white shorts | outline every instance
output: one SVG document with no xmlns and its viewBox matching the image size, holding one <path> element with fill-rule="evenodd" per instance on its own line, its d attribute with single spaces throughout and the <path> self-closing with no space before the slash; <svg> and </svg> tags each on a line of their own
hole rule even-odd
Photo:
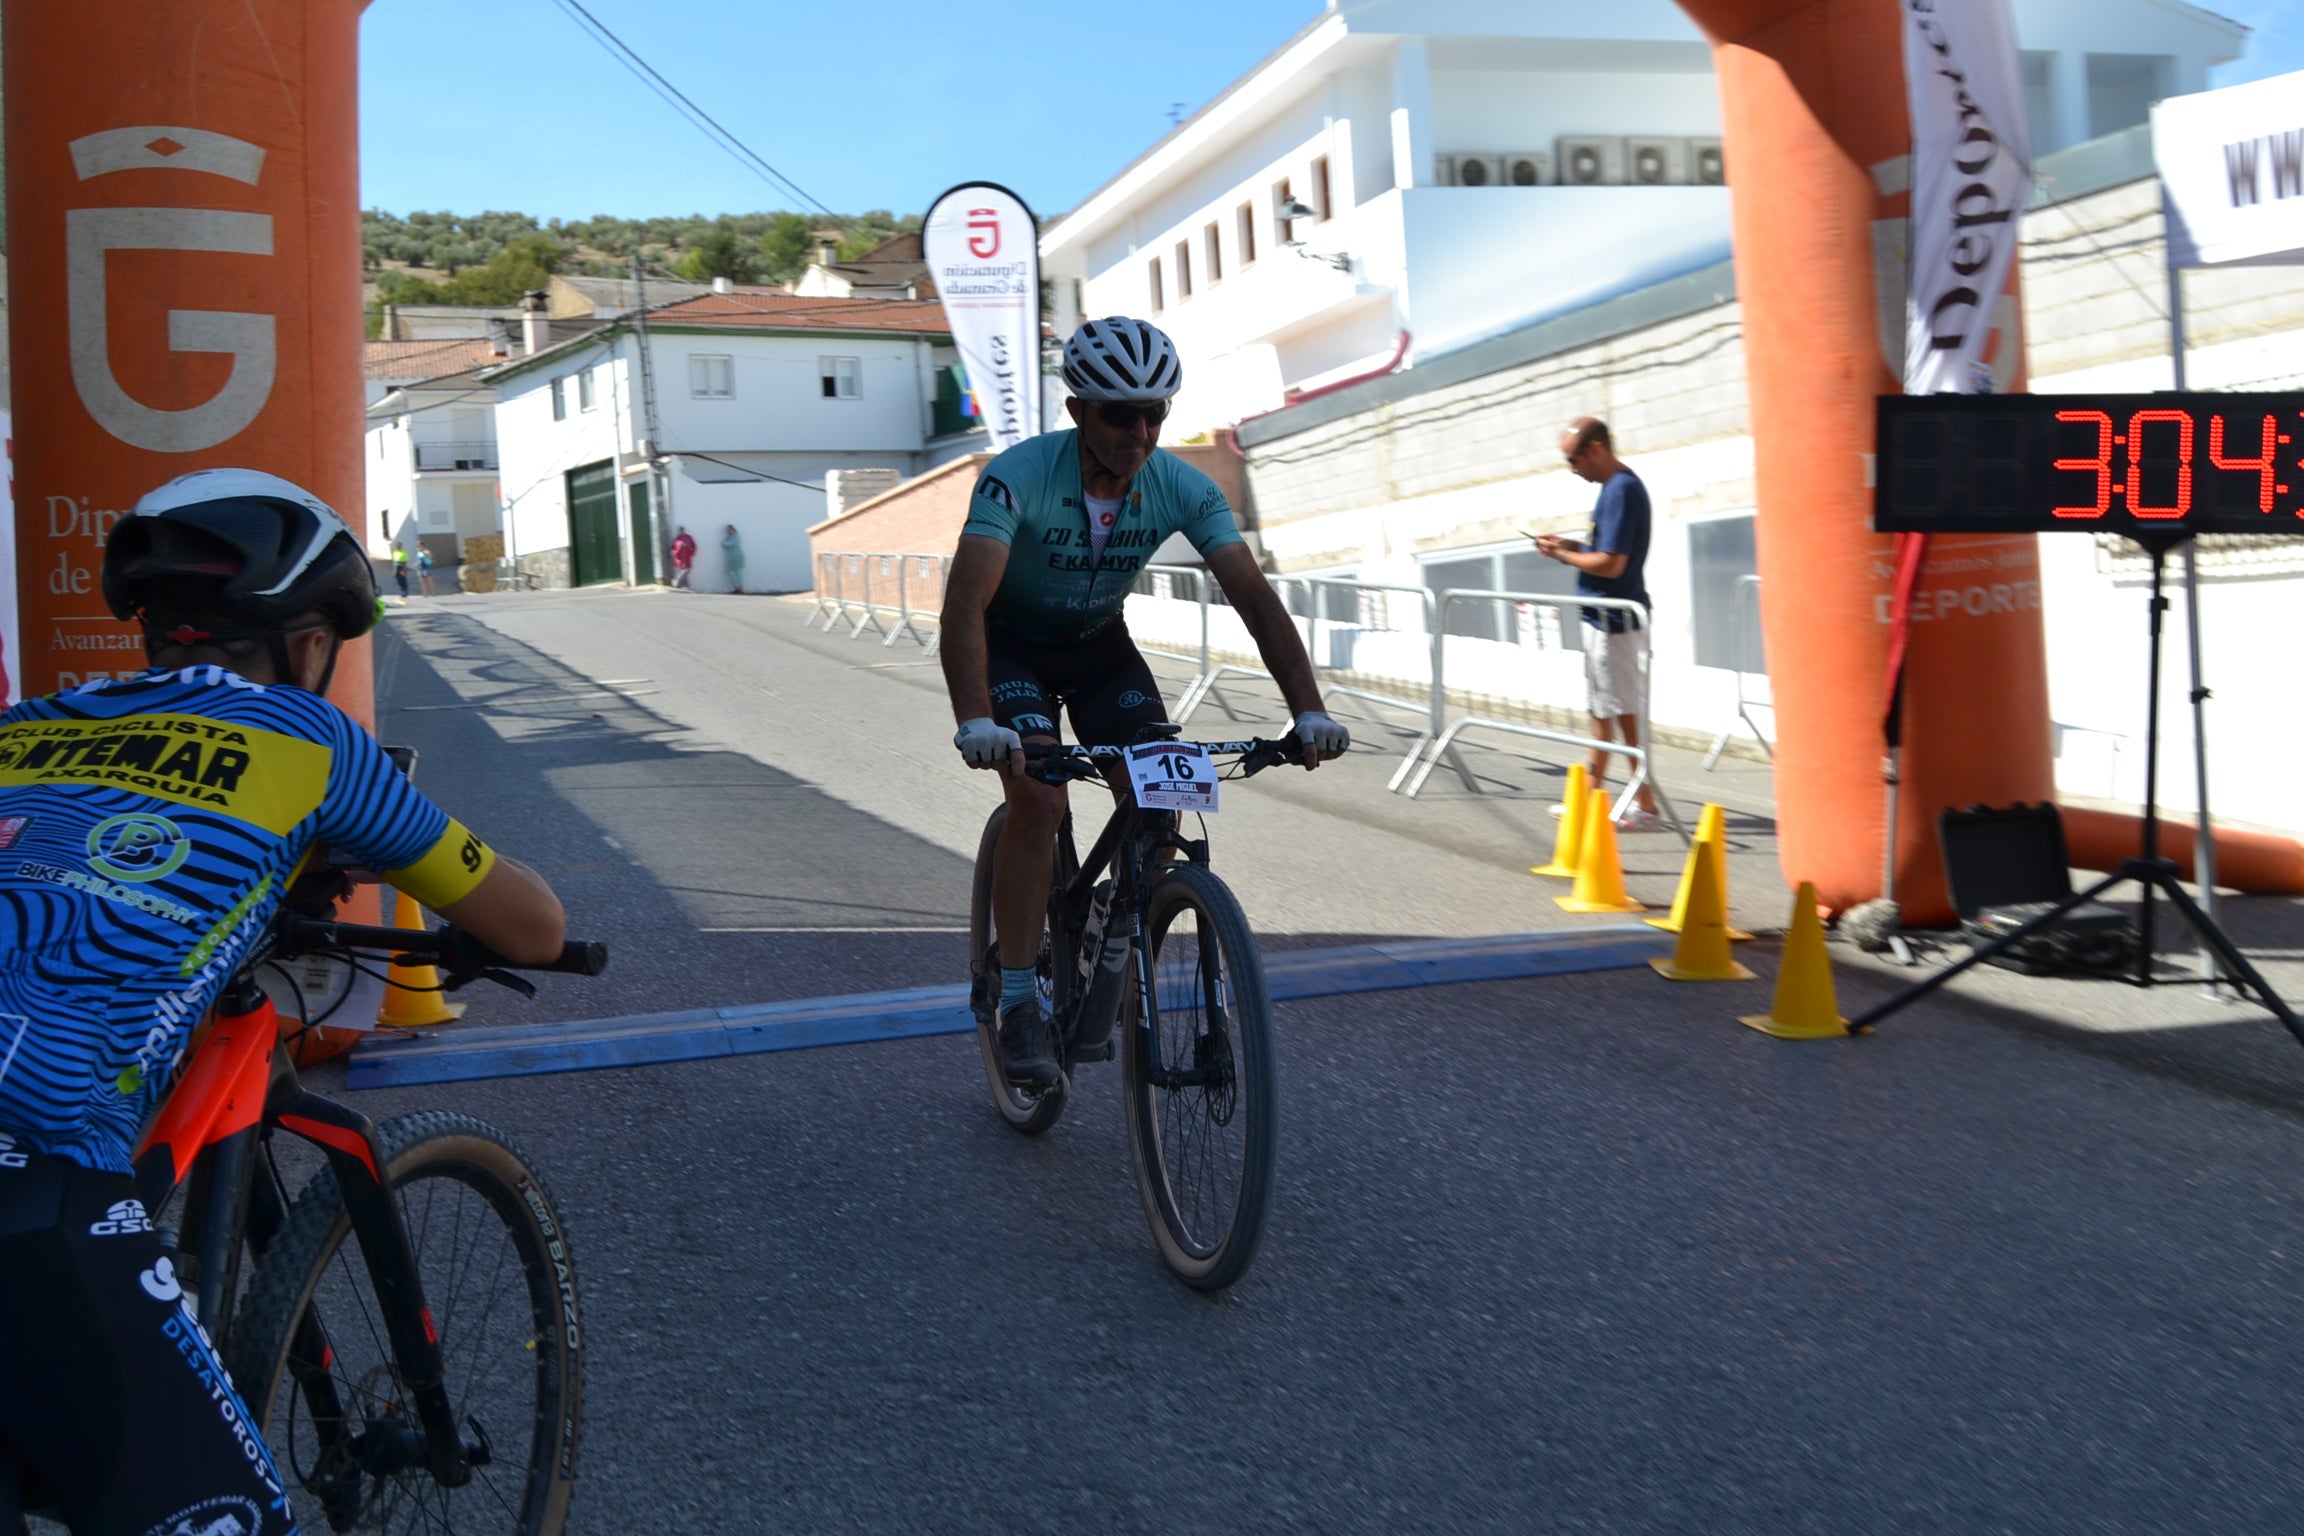
<svg viewBox="0 0 2304 1536">
<path fill-rule="evenodd" d="M 1609 632 L 1587 625 L 1582 631 L 1590 713 L 1597 718 L 1609 719 L 1640 714 L 1644 697 L 1644 636 L 1638 631 Z"/>
</svg>

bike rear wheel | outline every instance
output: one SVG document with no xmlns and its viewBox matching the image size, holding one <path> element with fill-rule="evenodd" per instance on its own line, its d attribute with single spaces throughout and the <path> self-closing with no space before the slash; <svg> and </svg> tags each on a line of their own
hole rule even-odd
<svg viewBox="0 0 2304 1536">
<path fill-rule="evenodd" d="M 1260 954 L 1247 920 L 1229 889 L 1205 867 L 1178 864 L 1160 873 L 1147 904 L 1143 935 L 1153 995 L 1141 1001 L 1122 1052 L 1131 1149 L 1141 1195 L 1163 1258 L 1184 1283 L 1205 1291 L 1227 1287 L 1247 1272 L 1263 1236 L 1274 1179 L 1277 1137 L 1276 1051 Z"/>
<path fill-rule="evenodd" d="M 275 1456 L 299 1526 L 306 1531 L 513 1532 L 525 1536 L 555 1536 L 564 1526 L 571 1496 L 581 1408 L 581 1368 L 575 1286 L 563 1229 L 538 1179 L 521 1155 L 482 1121 L 453 1113 L 423 1113 L 387 1122 L 377 1134 L 441 1347 L 450 1402 L 467 1446 L 488 1446 L 462 1487 L 444 1488 L 405 1447 L 423 1435 L 400 1375 L 336 1176 L 325 1168 L 306 1186 L 265 1255 L 234 1324 L 231 1372 Z"/>
<path fill-rule="evenodd" d="M 981 835 L 974 871 L 970 912 L 971 1005 L 977 1024 L 979 1046 L 993 1100 L 1006 1122 L 1023 1135 L 1038 1135 L 1055 1126 L 1065 1109 L 1069 1079 L 1061 1076 L 1054 1087 L 1033 1095 L 1008 1083 L 997 1038 L 1000 985 L 1000 963 L 992 907 L 995 856 L 1008 813 L 1004 804 L 992 812 Z M 1076 980 L 1074 944 L 1062 918 L 1059 897 L 1077 870 L 1077 860 L 1068 835 L 1056 839 L 1051 894 L 1037 967 L 1042 1001 L 1059 1020 L 1071 1002 Z"/>
</svg>

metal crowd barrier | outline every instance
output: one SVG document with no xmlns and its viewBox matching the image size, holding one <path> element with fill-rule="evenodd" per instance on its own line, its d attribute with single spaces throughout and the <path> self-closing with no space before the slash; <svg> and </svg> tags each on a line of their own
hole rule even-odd
<svg viewBox="0 0 2304 1536">
<path fill-rule="evenodd" d="M 1407 633 L 1390 620 L 1394 599 L 1413 600 L 1420 622 L 1417 634 L 1428 633 L 1434 621 L 1435 596 L 1426 588 L 1327 577 L 1279 576 L 1271 581 L 1294 617 L 1304 621 L 1306 649 L 1317 677 L 1357 668 L 1335 665 L 1322 644 L 1322 623 L 1360 633 Z M 1214 661 L 1209 657 L 1206 578 L 1201 572 L 1203 602 L 1201 671 L 1179 700 L 1174 719 L 1181 725 L 1211 697 L 1230 719 L 1242 718 L 1220 688 L 1225 676 L 1270 680 L 1267 669 L 1243 663 Z M 1352 697 L 1368 703 L 1426 717 L 1427 722 L 1412 743 L 1388 787 L 1396 788 L 1413 768 L 1433 736 L 1428 701 L 1322 681 L 1322 693 L 1329 697 Z M 1326 616 L 1327 598 L 1340 593 L 1351 593 L 1355 619 L 1346 621 Z M 1462 765 L 1451 749 L 1451 759 L 1463 771 Z"/>
<path fill-rule="evenodd" d="M 1755 706 L 1773 711 L 1772 700 L 1752 699 L 1746 692 L 1747 672 L 1743 666 L 1749 633 L 1747 614 L 1749 609 L 1752 624 L 1757 624 L 1759 612 L 1758 596 L 1761 579 L 1757 574 L 1740 576 L 1734 584 L 1731 619 L 1731 643 L 1735 664 L 1736 718 L 1724 725 L 1713 741 L 1701 765 L 1704 771 L 1713 771 L 1739 720 L 1749 729 L 1772 763 L 1773 744 L 1749 712 Z"/>
<path fill-rule="evenodd" d="M 1653 790 L 1661 815 L 1685 839 L 1689 833 L 1653 772 L 1652 741 L 1645 686 L 1637 713 L 1643 746 L 1635 748 L 1577 733 L 1472 714 L 1450 721 L 1446 695 L 1446 616 L 1459 603 L 1500 602 L 1559 610 L 1563 625 L 1581 621 L 1567 610 L 1618 609 L 1646 616 L 1640 605 L 1628 600 L 1456 588 L 1436 593 L 1425 588 L 1324 577 L 1280 577 L 1273 580 L 1294 616 L 1305 621 L 1307 649 L 1316 674 L 1362 669 L 1329 665 L 1321 644 L 1321 625 L 1343 625 L 1323 612 L 1331 593 L 1353 593 L 1356 633 L 1413 633 L 1390 620 L 1394 600 L 1413 599 L 1429 651 L 1429 685 L 1424 699 L 1324 683 L 1322 692 L 1424 716 L 1424 724 L 1386 787 L 1415 798 L 1438 763 L 1446 760 L 1472 793 L 1483 792 L 1456 744 L 1467 730 L 1496 731 L 1623 754 L 1635 767 L 1613 810 L 1620 816 L 1644 783 Z M 815 603 L 803 623 L 822 622 L 827 633 L 844 624 L 853 639 L 869 629 L 882 635 L 885 647 L 908 633 L 930 654 L 938 648 L 940 632 L 923 632 L 916 623 L 939 609 L 951 557 L 918 553 L 820 552 Z M 1220 688 L 1224 677 L 1270 679 L 1264 668 L 1214 658 L 1211 577 L 1201 566 L 1146 566 L 1138 586 L 1157 596 L 1162 585 L 1199 610 L 1198 644 L 1192 652 L 1139 642 L 1142 652 L 1179 661 L 1195 669 L 1171 714 L 1180 725 L 1212 697 L 1231 719 L 1241 718 Z M 1644 623 L 1640 628 L 1644 680 L 1651 636 Z M 932 585 L 934 606 L 920 594 Z M 1367 622 L 1380 609 L 1382 623 Z"/>
<path fill-rule="evenodd" d="M 1491 730 L 1621 754 L 1634 764 L 1634 771 L 1611 813 L 1620 817 L 1644 783 L 1651 789 L 1664 819 L 1686 840 L 1690 835 L 1654 774 L 1646 682 L 1651 641 L 1644 607 L 1631 600 L 1473 589 L 1449 589 L 1437 594 L 1436 621 L 1431 628 L 1431 674 L 1430 701 L 1432 744 L 1420 767 L 1408 781 L 1404 792 L 1412 798 L 1418 794 L 1432 771 L 1445 755 L 1471 791 L 1481 793 L 1475 777 L 1452 751 L 1459 737 L 1468 730 Z M 1446 620 L 1452 607 L 1467 602 L 1502 602 L 1562 610 L 1562 623 L 1579 622 L 1581 609 L 1621 610 L 1639 616 L 1643 623 L 1631 632 L 1640 634 L 1643 687 L 1637 715 L 1642 746 L 1636 748 L 1562 730 L 1468 713 L 1452 723 L 1446 723 Z M 1574 620 L 1565 611 L 1580 610 Z"/>
<path fill-rule="evenodd" d="M 852 640 L 870 630 L 883 636 L 884 648 L 908 634 L 930 655 L 940 647 L 940 629 L 924 632 L 918 621 L 938 617 L 951 557 L 918 553 L 864 552 L 820 552 L 817 556 L 816 602 L 803 624 L 812 626 L 821 617 L 826 633 L 845 624 Z M 884 615 L 893 620 L 893 627 L 881 621 Z"/>
</svg>

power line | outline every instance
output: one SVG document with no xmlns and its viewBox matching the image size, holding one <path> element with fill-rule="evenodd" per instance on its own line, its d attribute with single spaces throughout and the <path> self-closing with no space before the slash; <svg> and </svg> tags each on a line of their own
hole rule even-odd
<svg viewBox="0 0 2304 1536">
<path fill-rule="evenodd" d="M 636 77 L 748 169 L 831 217 L 834 211 L 783 174 L 677 88 L 577 0 L 554 0 L 555 4 Z"/>
</svg>

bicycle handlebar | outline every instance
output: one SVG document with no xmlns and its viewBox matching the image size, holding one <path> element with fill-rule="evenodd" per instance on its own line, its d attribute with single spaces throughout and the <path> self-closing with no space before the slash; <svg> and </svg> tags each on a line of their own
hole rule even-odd
<svg viewBox="0 0 2304 1536">
<path fill-rule="evenodd" d="M 340 949 L 378 950 L 434 961 L 463 976 L 478 976 L 490 970 L 543 972 L 599 976 L 609 961 L 607 946 L 601 941 L 569 941 L 556 959 L 543 963 L 520 963 L 505 959 L 462 930 L 449 928 L 433 931 L 358 925 L 300 918 L 288 926 L 281 954 Z"/>
<path fill-rule="evenodd" d="M 1028 774 L 1051 784 L 1097 776 L 1096 761 L 1121 758 L 1130 748 L 1116 745 L 1034 744 L 1021 748 L 1028 760 L 1036 760 L 1040 766 L 1027 769 Z M 1301 738 L 1291 735 L 1275 739 L 1257 738 L 1245 741 L 1213 742 L 1179 742 L 1175 744 L 1198 746 L 1212 756 L 1238 756 L 1243 778 L 1280 763 L 1302 763 L 1304 748 Z M 1141 746 L 1159 746 L 1176 739 L 1166 738 L 1137 744 Z"/>
</svg>

